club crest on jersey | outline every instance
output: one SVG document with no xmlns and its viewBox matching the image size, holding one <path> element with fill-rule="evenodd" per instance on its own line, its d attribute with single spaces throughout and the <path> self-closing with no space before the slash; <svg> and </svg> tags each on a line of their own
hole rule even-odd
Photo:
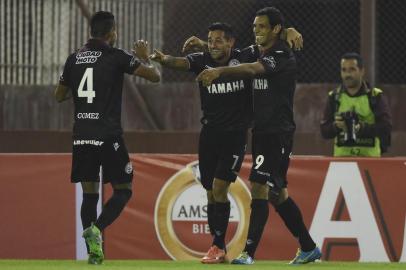
<svg viewBox="0 0 406 270">
<path fill-rule="evenodd" d="M 274 57 L 272 56 L 267 56 L 263 58 L 262 57 L 262 61 L 263 61 L 273 69 L 276 67 L 276 61 Z"/>
<path fill-rule="evenodd" d="M 235 66 L 240 64 L 240 61 L 236 59 L 231 59 L 228 64 L 228 66 Z"/>
<path fill-rule="evenodd" d="M 114 148 L 116 152 L 120 146 L 118 142 L 116 142 L 113 144 L 113 146 Z"/>
<path fill-rule="evenodd" d="M 242 80 L 238 80 L 240 81 L 235 81 L 223 83 L 214 83 L 207 87 L 209 93 L 212 94 L 221 94 L 235 92 L 239 91 L 244 89 L 244 81 Z"/>
<path fill-rule="evenodd" d="M 88 64 L 95 63 L 102 54 L 102 52 L 100 51 L 84 51 L 86 52 L 81 52 L 77 53 L 76 58 L 77 59 L 75 64 Z"/>
</svg>

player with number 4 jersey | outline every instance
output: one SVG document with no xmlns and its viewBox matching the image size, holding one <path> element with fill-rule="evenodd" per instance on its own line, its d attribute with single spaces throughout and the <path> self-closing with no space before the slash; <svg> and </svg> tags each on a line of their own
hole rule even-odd
<svg viewBox="0 0 406 270">
<path fill-rule="evenodd" d="M 133 170 L 125 144 L 122 137 L 121 116 L 122 92 L 123 82 L 125 73 L 142 77 L 150 81 L 156 82 L 160 81 L 160 73 L 154 66 L 149 63 L 148 42 L 140 40 L 134 44 L 133 54 L 113 47 L 117 37 L 114 15 L 109 12 L 99 11 L 92 16 L 90 23 L 91 37 L 83 47 L 68 57 L 55 94 L 56 101 L 61 102 L 73 96 L 74 110 L 73 146 L 71 181 L 75 183 L 81 182 L 83 193 L 83 199 L 81 207 L 81 216 L 83 228 L 83 236 L 85 240 L 89 257 L 88 264 L 101 264 L 104 258 L 102 243 L 101 232 L 117 218 L 131 197 L 132 193 L 132 186 Z M 110 182 L 113 187 L 113 195 L 106 203 L 99 217 L 97 217 L 97 205 L 99 198 L 99 178 L 100 166 L 102 170 L 103 183 Z"/>
</svg>

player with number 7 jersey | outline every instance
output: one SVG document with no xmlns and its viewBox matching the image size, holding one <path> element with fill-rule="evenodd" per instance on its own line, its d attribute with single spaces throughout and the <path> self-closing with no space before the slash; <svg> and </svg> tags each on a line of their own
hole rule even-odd
<svg viewBox="0 0 406 270">
<path fill-rule="evenodd" d="M 90 31 L 92 36 L 82 48 L 68 57 L 58 85 L 55 91 L 55 99 L 60 102 L 72 97 L 74 101 L 74 114 L 73 145 L 71 182 L 76 183 L 80 182 L 83 190 L 83 198 L 81 208 L 81 217 L 84 237 L 89 255 L 88 264 L 101 264 L 104 258 L 101 233 L 105 228 L 115 221 L 131 197 L 132 189 L 133 168 L 122 136 L 121 117 L 122 95 L 123 82 L 125 73 L 139 76 L 157 83 L 160 79 L 160 72 L 148 61 L 148 42 L 140 40 L 134 44 L 133 54 L 113 47 L 117 37 L 114 15 L 109 12 L 99 11 L 94 14 L 90 21 Z M 97 217 L 97 209 L 100 175 L 104 183 L 110 182 L 113 188 L 113 195 L 106 203 L 99 217 Z"/>
</svg>

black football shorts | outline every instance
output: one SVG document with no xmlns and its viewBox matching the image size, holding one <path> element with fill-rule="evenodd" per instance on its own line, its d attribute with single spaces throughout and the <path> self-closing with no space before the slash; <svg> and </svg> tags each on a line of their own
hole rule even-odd
<svg viewBox="0 0 406 270">
<path fill-rule="evenodd" d="M 243 162 L 246 149 L 247 137 L 247 130 L 227 131 L 221 131 L 203 127 L 200 134 L 199 143 L 199 168 L 201 176 L 201 183 L 206 190 L 212 190 L 212 186 L 214 178 L 220 179 L 225 181 L 234 182 Z"/>
<path fill-rule="evenodd" d="M 73 142 L 72 161 L 71 182 L 99 182 L 101 172 L 103 183 L 109 183 L 118 184 L 131 182 L 133 177 L 133 168 L 124 141 L 122 137 L 115 137 L 115 138 L 104 140 L 84 140 L 74 139 Z M 100 173 L 100 167 L 102 168 Z"/>
<path fill-rule="evenodd" d="M 287 187 L 287 175 L 293 143 L 293 134 L 289 133 L 278 134 L 264 133 L 255 133 L 254 131 L 252 138 L 252 154 L 253 162 L 250 177 L 250 181 L 262 184 L 268 184 L 271 188 L 276 187 L 280 189 Z"/>
</svg>

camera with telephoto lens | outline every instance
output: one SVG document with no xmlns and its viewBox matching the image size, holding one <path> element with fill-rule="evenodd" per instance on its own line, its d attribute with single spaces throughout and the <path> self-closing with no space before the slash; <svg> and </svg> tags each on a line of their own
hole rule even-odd
<svg viewBox="0 0 406 270">
<path fill-rule="evenodd" d="M 356 127 L 359 122 L 359 119 L 357 114 L 353 111 L 345 111 L 347 112 L 342 112 L 340 115 L 345 123 L 347 130 L 344 134 L 344 140 L 346 144 L 350 145 L 355 143 L 357 139 L 357 132 Z"/>
</svg>

